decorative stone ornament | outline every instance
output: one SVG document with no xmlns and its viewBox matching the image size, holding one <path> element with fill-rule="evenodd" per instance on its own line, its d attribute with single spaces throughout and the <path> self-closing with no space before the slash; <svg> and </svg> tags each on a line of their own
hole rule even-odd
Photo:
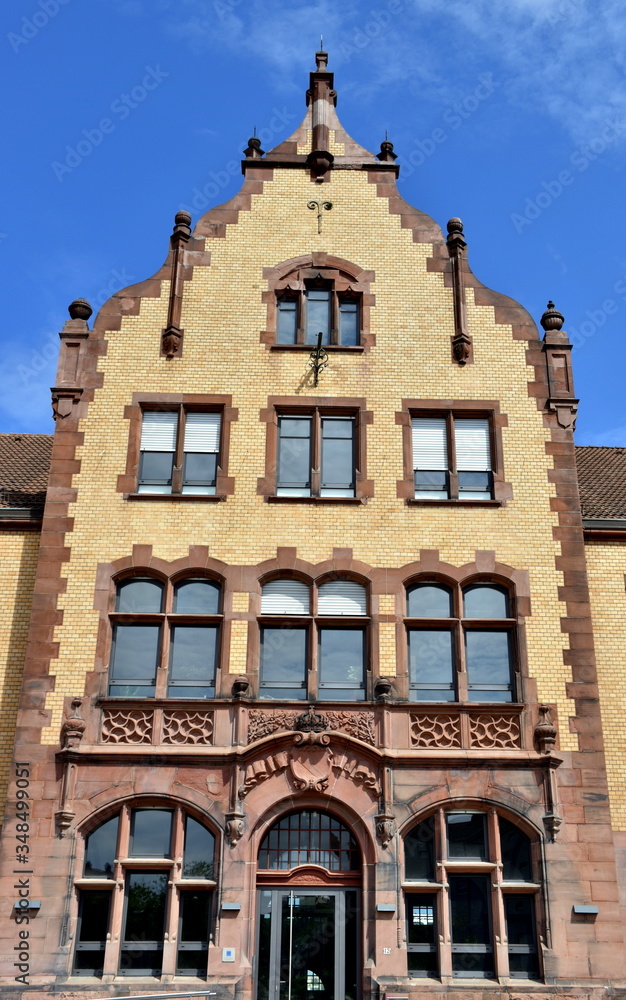
<svg viewBox="0 0 626 1000">
<path fill-rule="evenodd" d="M 329 727 L 328 719 L 320 713 L 316 713 L 312 704 L 307 712 L 297 717 L 294 725 L 294 729 L 302 733 L 320 733 L 326 731 Z"/>
<path fill-rule="evenodd" d="M 456 217 L 452 217 L 447 224 L 448 235 L 447 240 L 448 251 L 451 261 L 453 298 L 454 310 L 454 325 L 455 331 L 451 344 L 453 361 L 460 365 L 465 365 L 473 360 L 472 337 L 467 333 L 464 276 L 464 266 L 463 262 L 467 245 L 464 238 L 462 221 Z"/>
<path fill-rule="evenodd" d="M 260 159 L 265 155 L 265 151 L 261 147 L 261 140 L 256 136 L 252 136 L 248 142 L 248 146 L 244 151 L 244 155 L 249 159 Z"/>
<path fill-rule="evenodd" d="M 232 693 L 235 700 L 241 700 L 247 697 L 250 685 L 248 680 L 244 677 L 237 677 L 233 683 L 232 688 Z"/>
<path fill-rule="evenodd" d="M 550 708 L 548 705 L 539 705 L 540 718 L 535 727 L 534 734 L 536 744 L 540 753 L 546 754 L 554 750 L 556 744 L 557 728 L 551 721 L 549 716 Z"/>
<path fill-rule="evenodd" d="M 82 704 L 82 700 L 76 699 L 71 702 L 72 714 L 66 719 L 61 728 L 61 743 L 62 749 L 73 749 L 79 745 L 84 734 L 86 723 L 79 715 L 78 710 Z"/>
<path fill-rule="evenodd" d="M 69 315 L 72 320 L 79 320 L 88 321 L 92 314 L 93 310 L 90 304 L 86 299 L 78 298 L 71 303 L 68 308 Z"/>
<path fill-rule="evenodd" d="M 554 301 L 550 300 L 547 305 L 547 309 L 542 316 L 540 321 L 541 325 L 545 331 L 552 330 L 561 330 L 564 322 L 564 316 L 555 307 Z"/>
<path fill-rule="evenodd" d="M 228 813 L 225 826 L 225 837 L 231 849 L 235 847 L 245 832 L 245 820 L 241 813 Z"/>
<path fill-rule="evenodd" d="M 392 816 L 386 813 L 383 813 L 376 816 L 375 824 L 376 826 L 376 835 L 384 850 L 386 849 L 395 836 L 395 823 Z"/>
<path fill-rule="evenodd" d="M 171 269 L 167 324 L 161 335 L 161 354 L 169 359 L 181 355 L 184 330 L 180 326 L 182 303 L 183 267 L 184 249 L 191 236 L 191 216 L 186 211 L 178 211 L 175 216 L 175 223 L 172 235 L 170 239 Z"/>
<path fill-rule="evenodd" d="M 377 155 L 377 158 L 382 162 L 393 162 L 397 159 L 397 155 L 394 152 L 394 148 L 393 143 L 386 139 L 380 144 L 380 151 Z"/>
</svg>

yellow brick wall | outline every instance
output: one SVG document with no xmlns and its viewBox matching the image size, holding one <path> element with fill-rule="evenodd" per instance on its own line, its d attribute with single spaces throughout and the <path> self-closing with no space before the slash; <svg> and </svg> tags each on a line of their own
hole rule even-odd
<svg viewBox="0 0 626 1000">
<path fill-rule="evenodd" d="M 626 671 L 625 667 L 626 649 L 626 544 L 615 540 L 601 543 L 592 542 L 586 546 L 586 551 L 598 673 L 598 678 L 612 822 L 615 830 L 626 831 Z"/>
<path fill-rule="evenodd" d="M 0 533 L 0 576 L 2 580 L 3 598 L 0 604 L 0 823 L 2 822 L 14 742 L 16 717 L 21 686 L 39 542 L 39 533 L 29 532 L 5 531 Z"/>
<path fill-rule="evenodd" d="M 171 360 L 159 357 L 159 335 L 166 322 L 168 284 L 164 281 L 161 299 L 144 299 L 139 316 L 125 317 L 121 331 L 110 333 L 107 355 L 100 361 L 105 383 L 90 406 L 78 477 L 79 501 L 69 511 L 75 518 L 67 591 L 59 600 L 66 616 L 55 637 L 61 642 L 59 659 L 52 664 L 57 686 L 46 702 L 53 714 L 43 741 L 57 742 L 64 696 L 82 694 L 85 673 L 93 668 L 98 617 L 92 606 L 96 564 L 129 555 L 134 543 L 153 543 L 155 556 L 170 560 L 186 555 L 188 544 L 209 544 L 212 556 L 231 564 L 250 564 L 274 557 L 278 546 L 297 546 L 299 556 L 314 563 L 331 557 L 334 545 L 353 547 L 355 558 L 377 566 L 399 566 L 418 558 L 420 549 L 439 548 L 442 559 L 458 566 L 473 560 L 477 549 L 495 550 L 497 560 L 530 572 L 533 613 L 527 632 L 531 675 L 537 676 L 540 698 L 559 704 L 561 746 L 577 748 L 566 721 L 573 709 L 564 689 L 571 673 L 563 665 L 560 619 L 565 612 L 556 595 L 562 577 L 554 571 L 558 547 L 551 534 L 557 515 L 550 512 L 545 443 L 550 435 L 526 389 L 535 372 L 525 364 L 525 343 L 512 339 L 510 327 L 495 325 L 493 308 L 476 306 L 470 291 L 466 307 L 476 363 L 462 368 L 450 362 L 450 337 L 453 332 L 452 294 L 439 274 L 426 270 L 432 247 L 415 242 L 363 171 L 334 171 L 322 194 L 334 204 L 323 216 L 322 234 L 306 202 L 320 193 L 305 171 L 279 170 L 222 239 L 208 240 L 212 266 L 197 269 L 184 288 L 182 319 L 185 334 L 183 358 Z M 123 410 L 136 392 L 231 393 L 240 418 L 232 426 L 229 474 L 236 480 L 236 494 L 220 505 L 126 502 L 116 490 L 117 476 L 125 470 L 129 434 Z M 367 429 L 368 478 L 375 480 L 375 497 L 363 506 L 270 505 L 257 495 L 257 478 L 264 475 L 266 427 L 258 418 L 270 395 L 299 395 L 304 403 L 310 395 L 365 397 L 375 420 Z M 396 481 L 403 477 L 401 431 L 394 419 L 404 397 L 443 399 L 499 399 L 510 423 L 503 431 L 505 478 L 513 484 L 514 500 L 505 508 L 408 507 L 396 497 Z M 308 359 L 305 353 L 268 352 L 258 339 L 266 324 L 263 267 L 321 249 L 376 273 L 371 321 L 377 347 L 365 355 L 333 354 L 316 390 L 303 381 Z M 241 670 L 245 655 L 245 628 L 234 630 L 230 670 Z M 386 674 L 393 670 L 388 636 L 382 660 Z"/>
</svg>

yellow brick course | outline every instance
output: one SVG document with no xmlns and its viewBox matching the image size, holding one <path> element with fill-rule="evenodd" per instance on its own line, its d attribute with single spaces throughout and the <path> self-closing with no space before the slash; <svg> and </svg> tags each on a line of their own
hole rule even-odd
<svg viewBox="0 0 626 1000">
<path fill-rule="evenodd" d="M 335 207 L 323 215 L 321 235 L 307 203 L 318 191 L 304 171 L 278 170 L 222 239 L 207 240 L 212 266 L 194 269 L 193 280 L 184 284 L 182 318 L 185 334 L 183 358 L 170 360 L 159 356 L 159 335 L 166 323 L 168 283 L 164 281 L 161 298 L 142 300 L 140 315 L 125 317 L 121 331 L 109 334 L 107 355 L 100 361 L 105 383 L 90 406 L 84 446 L 78 450 L 82 471 L 74 478 L 80 501 L 69 509 L 75 518 L 67 591 L 60 599 L 65 621 L 56 631 L 61 653 L 52 666 L 57 685 L 46 701 L 53 718 L 42 739 L 57 742 L 64 696 L 82 694 L 86 672 L 93 669 L 98 617 L 92 606 L 96 564 L 129 555 L 134 543 L 153 543 L 155 556 L 170 560 L 186 555 L 188 544 L 208 544 L 213 557 L 237 566 L 274 558 L 277 546 L 296 546 L 299 556 L 314 563 L 331 558 L 334 545 L 353 547 L 354 557 L 376 567 L 402 565 L 418 558 L 420 549 L 438 548 L 442 559 L 458 566 L 474 560 L 476 550 L 495 550 L 497 560 L 530 573 L 533 614 L 527 630 L 530 675 L 537 678 L 540 699 L 558 703 L 561 747 L 575 750 L 577 743 L 566 722 L 573 709 L 564 689 L 571 671 L 563 665 L 560 619 L 565 612 L 556 592 L 562 580 L 553 563 L 559 547 L 551 535 L 558 516 L 550 512 L 546 471 L 553 463 L 544 453 L 549 434 L 525 385 L 535 376 L 525 359 L 526 344 L 512 339 L 510 327 L 495 324 L 493 308 L 477 306 L 468 294 L 467 314 L 476 363 L 462 368 L 450 362 L 450 337 L 453 332 L 452 294 L 439 274 L 426 270 L 432 246 L 416 243 L 364 172 L 335 171 L 322 191 Z M 223 504 L 127 503 L 116 489 L 117 476 L 125 470 L 129 433 L 123 410 L 136 392 L 231 393 L 240 418 L 232 425 L 229 474 L 235 477 L 236 493 Z M 269 395 L 299 396 L 304 404 L 312 396 L 365 397 L 375 420 L 367 429 L 367 476 L 375 481 L 375 497 L 363 506 L 271 505 L 257 495 L 257 478 L 264 475 L 266 425 L 258 419 Z M 514 500 L 502 508 L 408 507 L 396 497 L 396 481 L 403 477 L 401 431 L 394 419 L 404 397 L 443 399 L 499 399 L 509 425 L 503 429 L 505 476 L 513 485 Z M 267 351 L 258 338 L 266 326 L 263 268 L 318 250 L 347 259 L 376 274 L 371 321 L 377 344 L 369 354 L 333 354 L 316 390 L 307 377 L 307 357 L 301 353 Z M 229 671 L 241 672 L 245 667 L 246 623 L 235 623 Z M 390 627 L 380 659 L 390 673 L 392 661 Z M 390 598 L 383 613 L 394 612 Z"/>
<path fill-rule="evenodd" d="M 626 590 L 624 576 L 626 572 L 626 545 L 618 541 L 587 544 L 586 551 L 597 664 L 600 700 L 612 823 L 615 830 L 626 831 L 626 739 L 624 723 L 626 716 L 626 671 L 624 667 L 626 644 Z"/>
<path fill-rule="evenodd" d="M 0 532 L 0 575 L 2 579 L 3 599 L 0 608 L 0 824 L 2 821 L 14 744 L 16 718 L 21 687 L 39 542 L 38 533 Z"/>
</svg>

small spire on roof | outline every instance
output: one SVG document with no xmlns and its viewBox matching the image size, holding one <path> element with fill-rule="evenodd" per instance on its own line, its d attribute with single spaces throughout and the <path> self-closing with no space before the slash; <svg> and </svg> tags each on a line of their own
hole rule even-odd
<svg viewBox="0 0 626 1000">
<path fill-rule="evenodd" d="M 322 49 L 320 51 L 316 52 L 315 56 L 317 71 L 326 71 L 328 63 L 328 53 Z"/>
</svg>

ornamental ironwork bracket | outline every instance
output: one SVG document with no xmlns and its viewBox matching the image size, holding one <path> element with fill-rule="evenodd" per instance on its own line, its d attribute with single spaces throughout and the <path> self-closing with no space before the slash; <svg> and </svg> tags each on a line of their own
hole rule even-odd
<svg viewBox="0 0 626 1000">
<path fill-rule="evenodd" d="M 333 203 L 329 201 L 325 201 L 321 202 L 317 200 L 311 200 L 307 203 L 307 207 L 311 210 L 317 210 L 318 234 L 322 233 L 322 210 L 330 211 L 333 207 Z"/>
<path fill-rule="evenodd" d="M 314 377 L 314 386 L 318 386 L 319 373 L 328 366 L 328 354 L 322 346 L 322 341 L 323 333 L 319 331 L 316 346 L 311 352 L 310 356 L 309 367 L 313 369 Z"/>
</svg>

